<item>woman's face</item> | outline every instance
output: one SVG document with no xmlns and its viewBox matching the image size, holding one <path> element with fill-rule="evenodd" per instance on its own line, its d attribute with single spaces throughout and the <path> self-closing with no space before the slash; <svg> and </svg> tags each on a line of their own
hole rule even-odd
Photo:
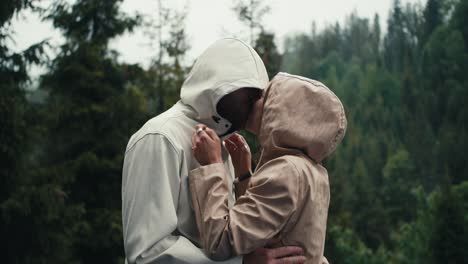
<svg viewBox="0 0 468 264">
<path fill-rule="evenodd" d="M 263 109 L 264 97 L 263 97 L 256 101 L 252 108 L 252 110 L 249 115 L 246 124 L 245 128 L 249 131 L 258 136 L 260 132 Z"/>
</svg>

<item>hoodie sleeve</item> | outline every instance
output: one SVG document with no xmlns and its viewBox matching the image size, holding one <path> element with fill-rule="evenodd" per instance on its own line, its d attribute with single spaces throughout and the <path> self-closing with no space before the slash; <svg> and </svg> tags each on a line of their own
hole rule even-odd
<svg viewBox="0 0 468 264">
<path fill-rule="evenodd" d="M 285 159 L 278 158 L 264 165 L 252 176 L 250 188 L 239 198 L 230 210 L 228 206 L 228 189 L 226 172 L 222 164 L 214 164 L 202 167 L 191 171 L 189 178 L 193 206 L 202 243 L 205 253 L 213 259 L 222 260 L 232 256 L 248 254 L 257 248 L 263 246 L 280 232 L 297 208 L 298 204 L 300 178 L 294 166 Z"/>
<path fill-rule="evenodd" d="M 179 197 L 181 165 L 183 160 L 181 151 L 175 148 L 165 136 L 156 134 L 141 137 L 125 154 L 122 183 L 122 210 L 124 241 L 127 263 L 214 263 L 205 256 L 200 248 L 196 247 L 190 240 L 177 234 L 177 205 Z M 230 260 L 230 263 L 241 263 L 241 258 Z"/>
</svg>

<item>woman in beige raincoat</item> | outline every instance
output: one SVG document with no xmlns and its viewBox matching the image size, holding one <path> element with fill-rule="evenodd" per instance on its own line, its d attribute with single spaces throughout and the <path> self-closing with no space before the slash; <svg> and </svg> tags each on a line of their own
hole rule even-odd
<svg viewBox="0 0 468 264">
<path fill-rule="evenodd" d="M 222 145 L 220 140 L 213 131 L 201 125 L 197 126 L 192 138 L 194 156 L 202 166 L 190 172 L 189 179 L 193 207 L 204 250 L 210 258 L 218 260 L 226 259 L 234 255 L 245 255 L 275 239 L 277 243 L 272 246 L 289 245 L 300 245 L 304 250 L 306 263 L 321 263 L 327 260 L 323 257 L 327 218 L 330 196 L 328 172 L 321 162 L 333 152 L 345 133 L 347 123 L 343 107 L 338 97 L 322 83 L 302 77 L 280 73 L 270 82 L 263 99 L 258 101 L 248 122 L 248 129 L 258 136 L 263 150 L 255 174 L 248 178 L 249 167 L 241 155 L 251 156 L 247 146 L 240 136 L 234 135 L 225 145 L 232 157 L 236 172 L 236 192 L 239 198 L 231 208 L 228 203 L 228 176 L 221 159 Z"/>
</svg>

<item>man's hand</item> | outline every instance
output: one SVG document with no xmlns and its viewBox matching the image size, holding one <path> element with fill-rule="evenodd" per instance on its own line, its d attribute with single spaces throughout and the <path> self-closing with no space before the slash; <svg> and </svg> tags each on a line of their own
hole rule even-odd
<svg viewBox="0 0 468 264">
<path fill-rule="evenodd" d="M 246 264 L 300 264 L 305 263 L 306 258 L 305 257 L 302 248 L 295 246 L 284 246 L 286 247 L 272 248 L 259 248 L 247 255 L 243 256 L 243 263 Z"/>
<path fill-rule="evenodd" d="M 222 163 L 221 150 L 221 141 L 214 131 L 204 125 L 199 124 L 195 127 L 195 131 L 192 136 L 192 148 L 193 154 L 196 159 L 201 166 L 209 165 L 215 163 Z"/>
<path fill-rule="evenodd" d="M 235 177 L 238 177 L 247 173 L 251 172 L 251 152 L 249 147 L 247 143 L 243 137 L 236 133 L 224 141 L 227 149 L 230 154 L 235 171 Z"/>
</svg>

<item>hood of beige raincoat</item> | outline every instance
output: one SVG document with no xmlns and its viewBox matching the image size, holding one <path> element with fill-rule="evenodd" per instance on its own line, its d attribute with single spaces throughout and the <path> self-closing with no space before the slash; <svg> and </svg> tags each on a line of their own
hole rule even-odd
<svg viewBox="0 0 468 264">
<path fill-rule="evenodd" d="M 251 46 L 237 39 L 231 38 L 226 38 L 217 41 L 205 50 L 202 55 L 198 58 L 183 85 L 180 92 L 181 102 L 192 109 L 188 115 L 215 130 L 219 136 L 226 135 L 232 126 L 230 122 L 217 113 L 216 106 L 220 99 L 224 96 L 241 88 L 246 87 L 262 89 L 266 88 L 268 84 L 268 76 L 264 65 L 259 56 Z"/>
<path fill-rule="evenodd" d="M 319 164 L 335 150 L 337 145 L 343 139 L 347 126 L 347 122 L 343 105 L 335 94 L 322 83 L 304 77 L 292 75 L 285 73 L 280 73 L 273 78 L 265 92 L 262 121 L 259 138 L 263 149 L 259 164 L 259 166 L 272 159 L 285 155 L 295 155 L 302 152 Z"/>
</svg>

